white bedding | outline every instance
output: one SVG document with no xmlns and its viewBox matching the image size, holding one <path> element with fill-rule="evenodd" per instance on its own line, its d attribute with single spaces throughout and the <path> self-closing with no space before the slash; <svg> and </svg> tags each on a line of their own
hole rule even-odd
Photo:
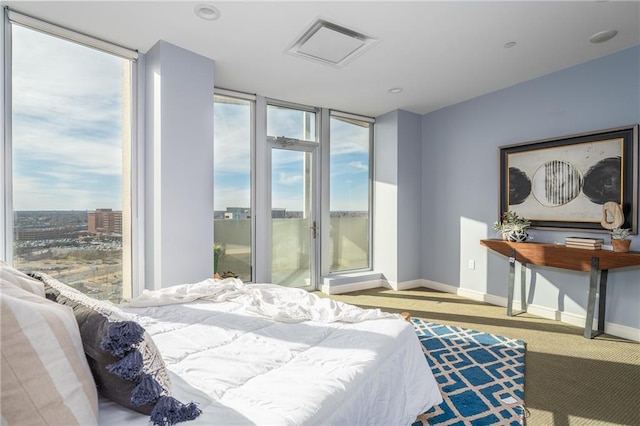
<svg viewBox="0 0 640 426">
<path fill-rule="evenodd" d="M 441 396 L 412 326 L 397 316 L 383 313 L 378 310 L 366 310 L 315 296 L 300 290 L 260 284 L 245 285 L 238 281 L 221 292 L 219 286 L 230 282 L 207 282 L 145 295 L 123 310 L 136 315 L 156 343 L 170 372 L 174 397 L 183 402 L 196 401 L 203 412 L 199 418 L 184 425 L 369 425 L 409 425 L 423 412 L 441 401 Z M 148 424 L 148 417 L 123 408 L 109 401 L 100 400 L 100 425 Z M 202 295 L 184 304 L 183 292 Z M 131 307 L 139 304 L 164 306 Z"/>
</svg>

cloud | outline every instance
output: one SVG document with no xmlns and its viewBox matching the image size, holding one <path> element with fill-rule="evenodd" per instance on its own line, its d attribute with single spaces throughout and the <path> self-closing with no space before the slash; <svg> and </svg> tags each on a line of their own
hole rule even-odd
<svg viewBox="0 0 640 426">
<path fill-rule="evenodd" d="M 251 201 L 251 194 L 249 188 L 245 188 L 229 186 L 216 186 L 214 193 L 214 210 L 226 210 L 227 207 L 250 207 Z"/>
<path fill-rule="evenodd" d="M 251 113 L 249 104 L 231 104 L 220 102 L 216 102 L 214 106 L 214 163 L 215 173 L 250 173 L 251 167 Z"/>
<path fill-rule="evenodd" d="M 13 129 L 13 152 L 15 161 L 37 161 L 51 169 L 65 168 L 74 170 L 74 174 L 93 173 L 107 175 L 122 175 L 122 142 L 120 138 L 106 137 L 97 134 L 93 134 L 87 129 L 87 134 L 80 132 L 73 133 L 73 123 L 64 123 L 57 125 L 47 120 L 43 120 L 36 124 L 29 120 L 24 120 L 20 117 L 15 117 Z"/>
<path fill-rule="evenodd" d="M 282 172 L 279 174 L 279 178 L 278 182 L 284 185 L 292 185 L 303 181 L 303 176 L 300 174 L 296 174 L 290 173 Z"/>
<path fill-rule="evenodd" d="M 12 121 L 12 142 L 14 197 L 15 210 L 73 209 L 80 210 L 101 207 L 122 208 L 123 145 L 122 138 L 122 104 L 123 72 L 129 71 L 129 63 L 121 58 L 21 27 L 13 24 Z"/>
<path fill-rule="evenodd" d="M 18 179 L 14 179 L 14 192 L 13 196 L 14 210 L 20 211 L 27 210 L 90 210 L 107 206 L 116 209 L 122 209 L 122 202 L 120 193 L 115 194 L 107 192 L 101 192 L 89 187 L 79 187 L 70 182 L 59 182 L 48 179 L 46 175 L 36 175 L 32 176 L 23 176 Z"/>
<path fill-rule="evenodd" d="M 364 154 L 369 153 L 370 147 L 369 137 L 370 133 L 369 129 L 358 126 L 336 119 L 331 119 L 331 155 L 336 156 L 350 154 Z"/>
<path fill-rule="evenodd" d="M 369 165 L 367 164 L 365 164 L 361 161 L 353 161 L 349 162 L 349 166 L 350 166 L 358 171 L 364 171 L 368 172 L 369 170 Z"/>
<path fill-rule="evenodd" d="M 267 135 L 277 137 L 282 136 L 299 139 L 305 139 L 304 135 L 305 131 L 303 123 L 305 122 L 305 115 L 309 120 L 309 128 L 307 132 L 315 136 L 316 132 L 316 114 L 294 109 L 269 105 L 267 108 Z"/>
</svg>

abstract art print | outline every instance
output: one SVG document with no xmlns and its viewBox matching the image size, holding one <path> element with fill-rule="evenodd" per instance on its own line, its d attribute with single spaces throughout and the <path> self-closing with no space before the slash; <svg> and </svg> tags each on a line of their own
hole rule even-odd
<svg viewBox="0 0 640 426">
<path fill-rule="evenodd" d="M 638 211 L 638 125 L 500 147 L 500 201 L 499 212 L 514 211 L 532 221 L 532 227 L 592 231 L 607 231 L 600 224 L 603 217 L 603 204 L 611 201 L 621 205 L 625 217 L 624 228 L 631 228 L 633 234 L 637 233 Z"/>
</svg>

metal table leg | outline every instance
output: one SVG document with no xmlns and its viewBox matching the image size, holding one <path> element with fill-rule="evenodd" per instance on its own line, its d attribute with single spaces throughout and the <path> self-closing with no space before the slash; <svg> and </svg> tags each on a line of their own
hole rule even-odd
<svg viewBox="0 0 640 426">
<path fill-rule="evenodd" d="M 593 331 L 593 321 L 595 316 L 596 300 L 596 295 L 598 288 L 598 277 L 599 257 L 592 257 L 591 261 L 590 282 L 587 306 L 587 315 L 585 324 L 584 335 L 585 338 L 591 339 L 604 332 L 604 317 L 605 311 L 604 307 L 606 303 L 606 289 L 607 271 L 602 271 L 600 285 L 600 291 L 598 329 Z"/>
<path fill-rule="evenodd" d="M 521 263 L 521 310 L 520 312 L 522 313 L 527 311 L 526 302 L 526 275 L 527 267 L 526 263 Z"/>
<path fill-rule="evenodd" d="M 527 311 L 525 310 L 513 311 L 513 305 L 515 281 L 515 273 L 516 251 L 513 247 L 510 251 L 509 264 L 508 293 L 507 310 L 507 316 L 514 316 Z M 526 275 L 526 264 L 521 264 L 521 307 L 526 310 L 525 301 Z"/>
<path fill-rule="evenodd" d="M 607 286 L 608 270 L 602 270 L 600 274 L 599 304 L 598 315 L 598 328 L 599 334 L 604 333 L 605 314 L 606 308 L 606 296 Z"/>
</svg>

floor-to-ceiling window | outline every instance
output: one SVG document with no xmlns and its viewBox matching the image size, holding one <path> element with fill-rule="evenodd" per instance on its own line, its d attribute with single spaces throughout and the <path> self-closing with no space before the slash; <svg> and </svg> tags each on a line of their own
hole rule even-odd
<svg viewBox="0 0 640 426">
<path fill-rule="evenodd" d="M 330 272 L 339 272 L 369 268 L 371 255 L 371 168 L 372 120 L 347 114 L 332 112 L 330 120 L 330 162 L 329 166 L 330 176 L 330 231 L 328 253 L 330 262 Z"/>
<path fill-rule="evenodd" d="M 9 11 L 10 49 L 6 49 L 6 58 L 12 66 L 6 76 L 9 88 L 6 120 L 11 131 L 3 152 L 5 156 L 5 188 L 8 195 L 5 230 L 7 256 L 18 269 L 44 272 L 95 298 L 117 301 L 132 295 L 132 224 L 131 219 L 132 181 L 132 91 L 134 51 L 127 57 L 105 52 L 105 43 L 100 42 L 101 50 L 91 47 L 91 38 L 32 19 Z M 76 36 L 82 39 L 82 44 L 76 42 Z"/>
<path fill-rule="evenodd" d="M 324 274 L 345 273 L 371 269 L 372 238 L 371 233 L 373 118 L 350 114 L 222 90 L 215 95 L 214 182 L 215 230 L 219 274 L 230 271 L 246 280 L 252 279 L 250 262 L 258 265 L 260 279 L 289 286 L 317 288 L 318 279 Z M 265 220 L 252 221 L 254 213 Z M 263 249 L 255 251 L 256 244 Z"/>
<path fill-rule="evenodd" d="M 214 271 L 222 276 L 232 273 L 245 281 L 252 281 L 252 218 L 253 214 L 252 199 L 252 156 L 254 107 L 255 103 L 251 97 L 246 95 L 221 91 L 214 96 L 214 251 Z"/>
</svg>

